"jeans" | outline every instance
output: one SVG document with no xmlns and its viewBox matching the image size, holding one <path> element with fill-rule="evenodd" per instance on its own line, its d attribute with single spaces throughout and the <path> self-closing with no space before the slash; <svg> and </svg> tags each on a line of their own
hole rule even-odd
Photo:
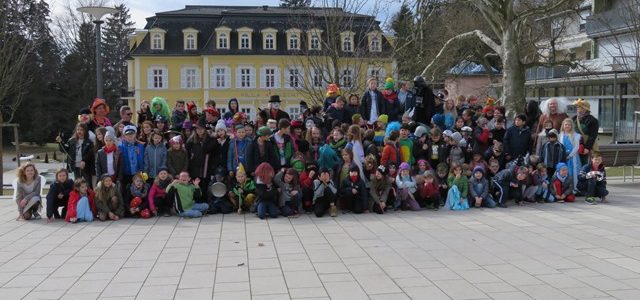
<svg viewBox="0 0 640 300">
<path fill-rule="evenodd" d="M 192 210 L 185 211 L 179 214 L 180 217 L 191 218 L 198 218 L 202 217 L 204 212 L 205 212 L 209 209 L 209 205 L 206 203 L 194 203 L 191 209 Z"/>
<path fill-rule="evenodd" d="M 92 211 L 87 197 L 86 196 L 81 198 L 78 202 L 76 206 L 76 213 L 77 221 L 79 221 L 92 222 L 94 218 L 93 212 Z"/>
<path fill-rule="evenodd" d="M 260 201 L 257 205 L 257 214 L 260 219 L 264 219 L 267 215 L 267 214 L 272 218 L 277 218 L 279 213 L 279 210 L 276 204 L 272 203 L 273 202 Z"/>
<path fill-rule="evenodd" d="M 581 179 L 578 183 L 578 189 L 588 197 L 606 197 L 609 193 L 606 188 L 606 181 L 599 181 L 595 178 L 591 178 L 589 179 Z"/>
</svg>

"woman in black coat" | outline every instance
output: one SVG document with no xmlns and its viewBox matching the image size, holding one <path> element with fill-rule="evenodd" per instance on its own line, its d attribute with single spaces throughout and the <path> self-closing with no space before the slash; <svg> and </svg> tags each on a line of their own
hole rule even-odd
<svg viewBox="0 0 640 300">
<path fill-rule="evenodd" d="M 269 139 L 271 131 L 268 127 L 264 126 L 259 128 L 256 133 L 258 137 L 248 145 L 246 154 L 247 166 L 246 170 L 248 174 L 254 173 L 258 165 L 265 162 L 271 165 L 274 170 L 278 170 L 281 168 L 280 164 L 280 160 L 274 146 Z"/>
<path fill-rule="evenodd" d="M 89 138 L 89 133 L 86 123 L 77 123 L 73 136 L 65 143 L 63 143 L 62 139 L 59 135 L 56 140 L 59 144 L 60 151 L 67 154 L 67 163 L 71 170 L 73 171 L 75 179 L 84 178 L 91 187 L 92 181 L 92 176 L 94 173 L 94 159 L 93 144 Z"/>
<path fill-rule="evenodd" d="M 214 146 L 214 140 L 210 137 L 206 131 L 206 124 L 204 119 L 201 119 L 196 125 L 196 130 L 188 139 L 185 145 L 188 154 L 189 160 L 188 170 L 191 178 L 201 178 L 200 185 L 202 191 L 206 191 L 210 180 L 210 175 L 208 171 L 213 169 L 212 162 L 212 154 Z"/>
</svg>

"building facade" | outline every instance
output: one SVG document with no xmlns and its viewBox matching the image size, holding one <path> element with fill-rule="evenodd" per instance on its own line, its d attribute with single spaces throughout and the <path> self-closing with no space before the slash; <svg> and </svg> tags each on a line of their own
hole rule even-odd
<svg viewBox="0 0 640 300">
<path fill-rule="evenodd" d="M 544 100 L 550 97 L 566 97 L 572 100 L 582 98 L 590 102 L 593 115 L 600 119 L 600 132 L 613 132 L 615 127 L 618 136 L 613 138 L 619 141 L 631 140 L 633 128 L 634 113 L 640 110 L 640 96 L 638 96 L 638 81 L 640 46 L 640 0 L 589 0 L 584 1 L 578 14 L 571 14 L 572 21 L 564 23 L 562 36 L 558 45 L 558 50 L 568 54 L 579 63 L 578 67 L 572 68 L 565 66 L 532 68 L 527 71 L 527 100 Z"/>
<path fill-rule="evenodd" d="M 337 9 L 317 8 L 292 9 L 279 7 L 211 6 L 187 6 L 183 9 L 159 13 L 147 19 L 146 29 L 136 32 L 130 39 L 130 53 L 128 63 L 128 81 L 131 101 L 138 108 L 142 100 L 148 100 L 156 96 L 164 97 L 172 108 L 176 100 L 193 101 L 201 108 L 208 99 L 216 101 L 218 109 L 224 114 L 229 99 L 237 98 L 241 109 L 254 120 L 257 109 L 266 107 L 270 95 L 279 95 L 283 102 L 280 106 L 294 117 L 299 114 L 299 101 L 317 102 L 328 84 L 337 81 L 346 92 L 362 93 L 367 76 L 383 78 L 393 73 L 393 63 L 391 57 L 391 38 L 383 34 L 374 16 L 354 14 Z"/>
</svg>

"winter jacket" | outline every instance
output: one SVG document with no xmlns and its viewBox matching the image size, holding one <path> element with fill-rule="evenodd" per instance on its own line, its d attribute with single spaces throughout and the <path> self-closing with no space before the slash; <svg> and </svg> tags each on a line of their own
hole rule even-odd
<svg viewBox="0 0 640 300">
<path fill-rule="evenodd" d="M 417 190 L 417 186 L 416 182 L 414 178 L 410 176 L 407 178 L 398 174 L 396 177 L 395 183 L 398 189 L 408 189 L 409 193 L 414 194 Z"/>
<path fill-rule="evenodd" d="M 603 163 L 599 165 L 600 166 L 594 168 L 592 163 L 588 163 L 583 166 L 582 167 L 578 176 L 580 181 L 588 179 L 586 177 L 588 173 L 593 171 L 598 172 L 602 175 L 602 182 L 606 183 L 606 171 Z"/>
<path fill-rule="evenodd" d="M 340 196 L 344 199 L 350 198 L 351 200 L 356 198 L 363 203 L 366 203 L 368 206 L 368 191 L 366 187 L 366 184 L 364 180 L 358 176 L 358 180 L 354 183 L 350 177 L 345 178 L 341 183 Z M 353 196 L 352 189 L 357 189 L 357 194 Z"/>
<path fill-rule="evenodd" d="M 434 180 L 430 183 L 425 182 L 420 186 L 419 191 L 420 196 L 424 199 L 431 198 L 436 196 L 439 195 L 439 188 L 438 184 L 436 180 Z"/>
<path fill-rule="evenodd" d="M 281 168 L 280 164 L 280 160 L 275 147 L 270 140 L 265 141 L 264 145 L 264 149 L 263 153 L 261 153 L 259 144 L 257 138 L 249 144 L 247 150 L 246 155 L 246 159 L 247 163 L 246 170 L 247 174 L 250 174 L 254 172 L 258 165 L 264 162 L 268 163 L 272 166 L 275 171 Z"/>
<path fill-rule="evenodd" d="M 174 193 L 175 198 L 170 200 L 174 203 L 173 204 L 174 208 L 178 214 L 191 210 L 196 199 L 200 199 L 202 195 L 201 189 L 197 185 L 189 184 L 185 184 L 177 182 L 169 185 L 166 189 L 167 194 Z"/>
<path fill-rule="evenodd" d="M 366 90 L 361 98 L 360 113 L 363 119 L 368 123 L 370 118 L 371 113 L 372 103 L 372 98 L 369 90 Z M 386 114 L 386 107 L 385 100 L 382 94 L 379 90 L 375 90 L 374 92 L 376 96 L 375 103 L 377 106 L 377 110 L 378 116 L 383 115 L 381 114 Z"/>
<path fill-rule="evenodd" d="M 118 147 L 123 156 L 123 174 L 126 176 L 131 176 L 144 170 L 144 145 L 136 141 L 132 144 L 124 142 Z"/>
<path fill-rule="evenodd" d="M 93 154 L 93 144 L 89 138 L 85 138 L 87 139 L 82 140 L 81 151 L 82 161 L 86 162 L 84 172 L 87 174 L 93 174 L 94 170 L 93 166 L 95 162 Z M 75 168 L 76 158 L 76 145 L 78 141 L 75 136 L 66 141 L 68 143 L 60 143 L 59 148 L 63 153 L 66 152 L 67 156 L 67 163 L 72 169 Z"/>
<path fill-rule="evenodd" d="M 188 139 L 185 145 L 186 151 L 187 149 L 189 159 L 188 168 L 189 173 L 192 178 L 206 178 L 210 175 L 209 171 L 212 167 L 212 153 L 214 145 L 213 146 L 214 141 L 207 135 L 205 133 L 205 139 L 199 139 L 194 135 Z"/>
<path fill-rule="evenodd" d="M 556 165 L 560 162 L 566 162 L 567 156 L 565 148 L 563 144 L 557 141 L 555 142 L 548 142 L 543 145 L 540 150 L 539 156 L 541 160 L 546 166 L 555 168 Z"/>
<path fill-rule="evenodd" d="M 187 111 L 179 111 L 175 109 L 174 109 L 172 113 L 171 120 L 171 128 L 175 130 L 180 131 L 182 130 L 182 126 L 187 117 Z"/>
<path fill-rule="evenodd" d="M 532 138 L 530 129 L 526 126 L 519 128 L 514 125 L 507 129 L 503 140 L 504 152 L 506 155 L 510 155 L 514 160 L 519 156 L 523 157 L 530 151 L 532 142 Z"/>
<path fill-rule="evenodd" d="M 565 178 L 564 182 L 561 182 L 557 175 L 558 174 L 554 174 L 550 188 L 552 194 L 557 197 L 562 195 L 566 197 L 567 196 L 571 194 L 573 194 L 573 177 L 569 175 Z M 561 190 L 557 190 L 555 184 L 556 182 L 560 182 L 561 188 Z"/>
<path fill-rule="evenodd" d="M 490 188 L 488 180 L 486 179 L 484 175 L 481 179 L 477 179 L 474 175 L 472 175 L 469 181 L 469 190 L 470 196 L 473 200 L 476 197 L 481 197 L 482 199 L 486 199 L 489 193 L 489 188 Z"/>
<path fill-rule="evenodd" d="M 385 90 L 382 94 L 385 100 L 384 102 L 385 106 L 385 111 L 389 118 L 388 120 L 389 122 L 396 121 L 400 121 L 403 113 L 404 112 L 403 107 L 401 107 L 396 93 L 393 91 L 389 92 Z"/>
<path fill-rule="evenodd" d="M 287 202 L 291 202 L 294 196 L 290 193 L 297 190 L 297 197 L 301 197 L 302 193 L 301 188 L 299 184 L 288 184 L 284 182 L 284 172 L 280 171 L 274 176 L 274 181 L 281 189 L 279 200 L 279 207 L 284 206 Z M 298 179 L 294 179 L 295 182 Z"/>
<path fill-rule="evenodd" d="M 409 138 L 405 138 L 407 139 L 400 138 L 399 143 L 398 141 L 401 160 L 402 162 L 406 162 L 410 165 L 414 165 L 415 161 L 414 148 L 414 141 Z"/>
<path fill-rule="evenodd" d="M 235 172 L 238 166 L 238 163 L 242 163 L 245 168 L 246 166 L 246 151 L 248 146 L 251 142 L 251 138 L 246 137 L 242 139 L 235 138 L 230 141 L 227 156 L 227 172 Z"/>
<path fill-rule="evenodd" d="M 386 143 L 383 149 L 382 155 L 380 160 L 380 164 L 386 166 L 391 162 L 395 163 L 397 167 L 399 163 L 399 155 L 398 150 L 396 146 L 390 143 Z"/>
<path fill-rule="evenodd" d="M 63 183 L 56 181 L 51 184 L 48 192 L 46 198 L 48 203 L 63 203 L 67 204 L 69 199 L 70 194 L 73 189 L 74 183 L 72 179 L 68 179 Z M 62 199 L 58 199 L 58 194 L 62 193 L 63 195 Z"/>
<path fill-rule="evenodd" d="M 324 99 L 323 106 L 323 111 L 325 112 L 336 102 L 337 96 L 337 95 L 334 97 L 327 97 Z"/>
<path fill-rule="evenodd" d="M 404 102 L 399 101 L 402 107 L 402 103 L 404 103 L 403 107 L 403 109 L 405 112 L 415 107 L 415 94 L 412 92 L 408 90 L 406 92 L 402 92 L 400 89 L 397 93 L 399 99 L 404 97 Z"/>
<path fill-rule="evenodd" d="M 155 200 L 159 198 L 163 198 L 166 197 L 166 188 L 164 189 L 160 188 L 155 182 L 151 187 L 149 191 L 148 197 L 149 207 L 154 212 L 157 208 L 155 204 Z"/>
<path fill-rule="evenodd" d="M 170 149 L 167 153 L 166 165 L 170 174 L 173 176 L 177 176 L 180 172 L 188 170 L 189 164 L 189 156 L 187 151 L 183 149 L 177 150 Z"/>
<path fill-rule="evenodd" d="M 96 194 L 95 201 L 97 209 L 97 214 L 107 214 L 111 212 L 120 217 L 124 216 L 124 210 L 123 201 L 120 190 L 118 186 L 114 184 L 109 189 L 102 187 L 102 182 L 98 182 L 96 189 Z M 112 207 L 111 198 L 116 197 L 118 200 L 117 207 Z"/>
<path fill-rule="evenodd" d="M 214 174 L 216 169 L 221 167 L 226 170 L 224 171 L 228 172 L 227 167 L 227 161 L 229 150 L 231 140 L 227 135 L 222 143 L 216 138 L 212 139 L 213 149 L 212 153 L 211 160 L 210 174 Z"/>
<path fill-rule="evenodd" d="M 391 189 L 391 185 L 387 177 L 384 177 L 380 180 L 377 179 L 375 175 L 371 175 L 371 182 L 369 190 L 370 194 L 369 203 L 369 209 L 373 211 L 374 204 L 384 202 L 388 200 L 389 193 Z"/>
<path fill-rule="evenodd" d="M 325 125 L 327 126 L 331 126 L 332 120 L 338 120 L 341 124 L 343 123 L 350 124 L 351 120 L 349 116 L 349 112 L 344 108 L 339 110 L 335 107 L 332 104 L 326 112 L 325 119 Z M 330 127 L 325 129 L 330 130 Z"/>
<path fill-rule="evenodd" d="M 78 201 L 83 197 L 76 190 L 72 190 L 69 195 L 69 201 L 67 207 L 67 213 L 65 219 L 67 222 L 71 222 L 71 218 L 77 218 L 77 209 L 76 211 Z M 94 215 L 96 214 L 96 205 L 94 199 L 95 195 L 92 190 L 88 189 L 87 194 L 88 199 L 91 210 Z"/>
<path fill-rule="evenodd" d="M 489 146 L 490 138 L 490 131 L 486 128 L 476 127 L 473 132 L 473 137 L 474 145 L 478 150 L 479 148 L 479 153 L 484 153 Z"/>
<path fill-rule="evenodd" d="M 447 180 L 447 181 L 449 188 L 453 187 L 454 185 L 458 187 L 460 194 L 462 198 L 466 198 L 468 194 L 469 187 L 469 183 L 467 177 L 463 175 L 459 176 L 461 177 L 459 178 L 454 177 L 456 176 L 450 175 Z"/>
<path fill-rule="evenodd" d="M 113 158 L 114 178 L 112 178 L 114 182 L 119 182 L 122 180 L 123 172 L 123 164 L 124 158 L 121 151 L 117 148 L 113 153 Z M 104 151 L 104 149 L 99 149 L 96 156 L 95 167 L 96 171 L 95 173 L 97 178 L 100 178 L 101 175 L 106 174 L 108 169 L 107 160 L 107 155 Z"/>
<path fill-rule="evenodd" d="M 144 160 L 144 170 L 150 178 L 155 178 L 159 172 L 159 169 L 166 168 L 167 154 L 167 150 L 166 146 L 162 143 L 158 145 L 154 145 L 150 143 L 145 147 Z"/>
<path fill-rule="evenodd" d="M 270 185 L 264 184 L 258 179 L 256 183 L 256 196 L 257 198 L 256 203 L 264 202 L 265 203 L 271 203 L 279 207 L 280 197 L 278 187 L 274 182 Z"/>
<path fill-rule="evenodd" d="M 580 120 L 580 125 L 578 125 L 577 116 L 573 116 L 573 120 L 576 127 L 576 132 L 580 133 L 583 137 L 584 148 L 590 150 L 591 150 L 595 142 L 598 135 L 599 121 L 595 117 L 590 114 L 583 116 Z"/>
<path fill-rule="evenodd" d="M 317 180 L 314 180 L 314 194 L 313 198 L 314 204 L 317 199 L 318 199 L 323 197 L 325 193 L 325 189 L 327 188 L 331 190 L 334 194 L 337 194 L 337 189 L 335 185 L 331 179 L 328 184 L 325 186 L 319 179 L 315 179 Z"/>
<path fill-rule="evenodd" d="M 274 148 L 274 152 L 276 153 L 279 164 L 280 162 L 280 167 L 289 167 L 294 153 L 294 149 L 293 142 L 290 135 L 283 135 L 282 138 L 283 142 L 282 143 L 282 154 L 278 144 L 276 140 L 276 135 L 279 133 L 275 133 L 270 139 L 270 141 Z M 284 164 L 282 163 L 282 159 L 284 159 Z"/>
</svg>

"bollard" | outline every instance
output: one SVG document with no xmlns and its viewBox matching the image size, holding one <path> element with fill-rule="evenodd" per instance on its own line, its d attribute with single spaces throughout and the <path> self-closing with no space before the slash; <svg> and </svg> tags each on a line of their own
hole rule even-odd
<svg viewBox="0 0 640 300">
<path fill-rule="evenodd" d="M 48 153 L 45 153 L 45 156 L 44 163 L 49 163 L 49 160 Z"/>
<path fill-rule="evenodd" d="M 57 154 L 56 155 L 57 151 L 54 151 L 53 154 L 53 160 L 57 162 L 58 161 Z"/>
<path fill-rule="evenodd" d="M 626 170 L 625 166 L 622 166 L 623 182 L 626 182 L 626 179 L 625 168 Z"/>
</svg>

